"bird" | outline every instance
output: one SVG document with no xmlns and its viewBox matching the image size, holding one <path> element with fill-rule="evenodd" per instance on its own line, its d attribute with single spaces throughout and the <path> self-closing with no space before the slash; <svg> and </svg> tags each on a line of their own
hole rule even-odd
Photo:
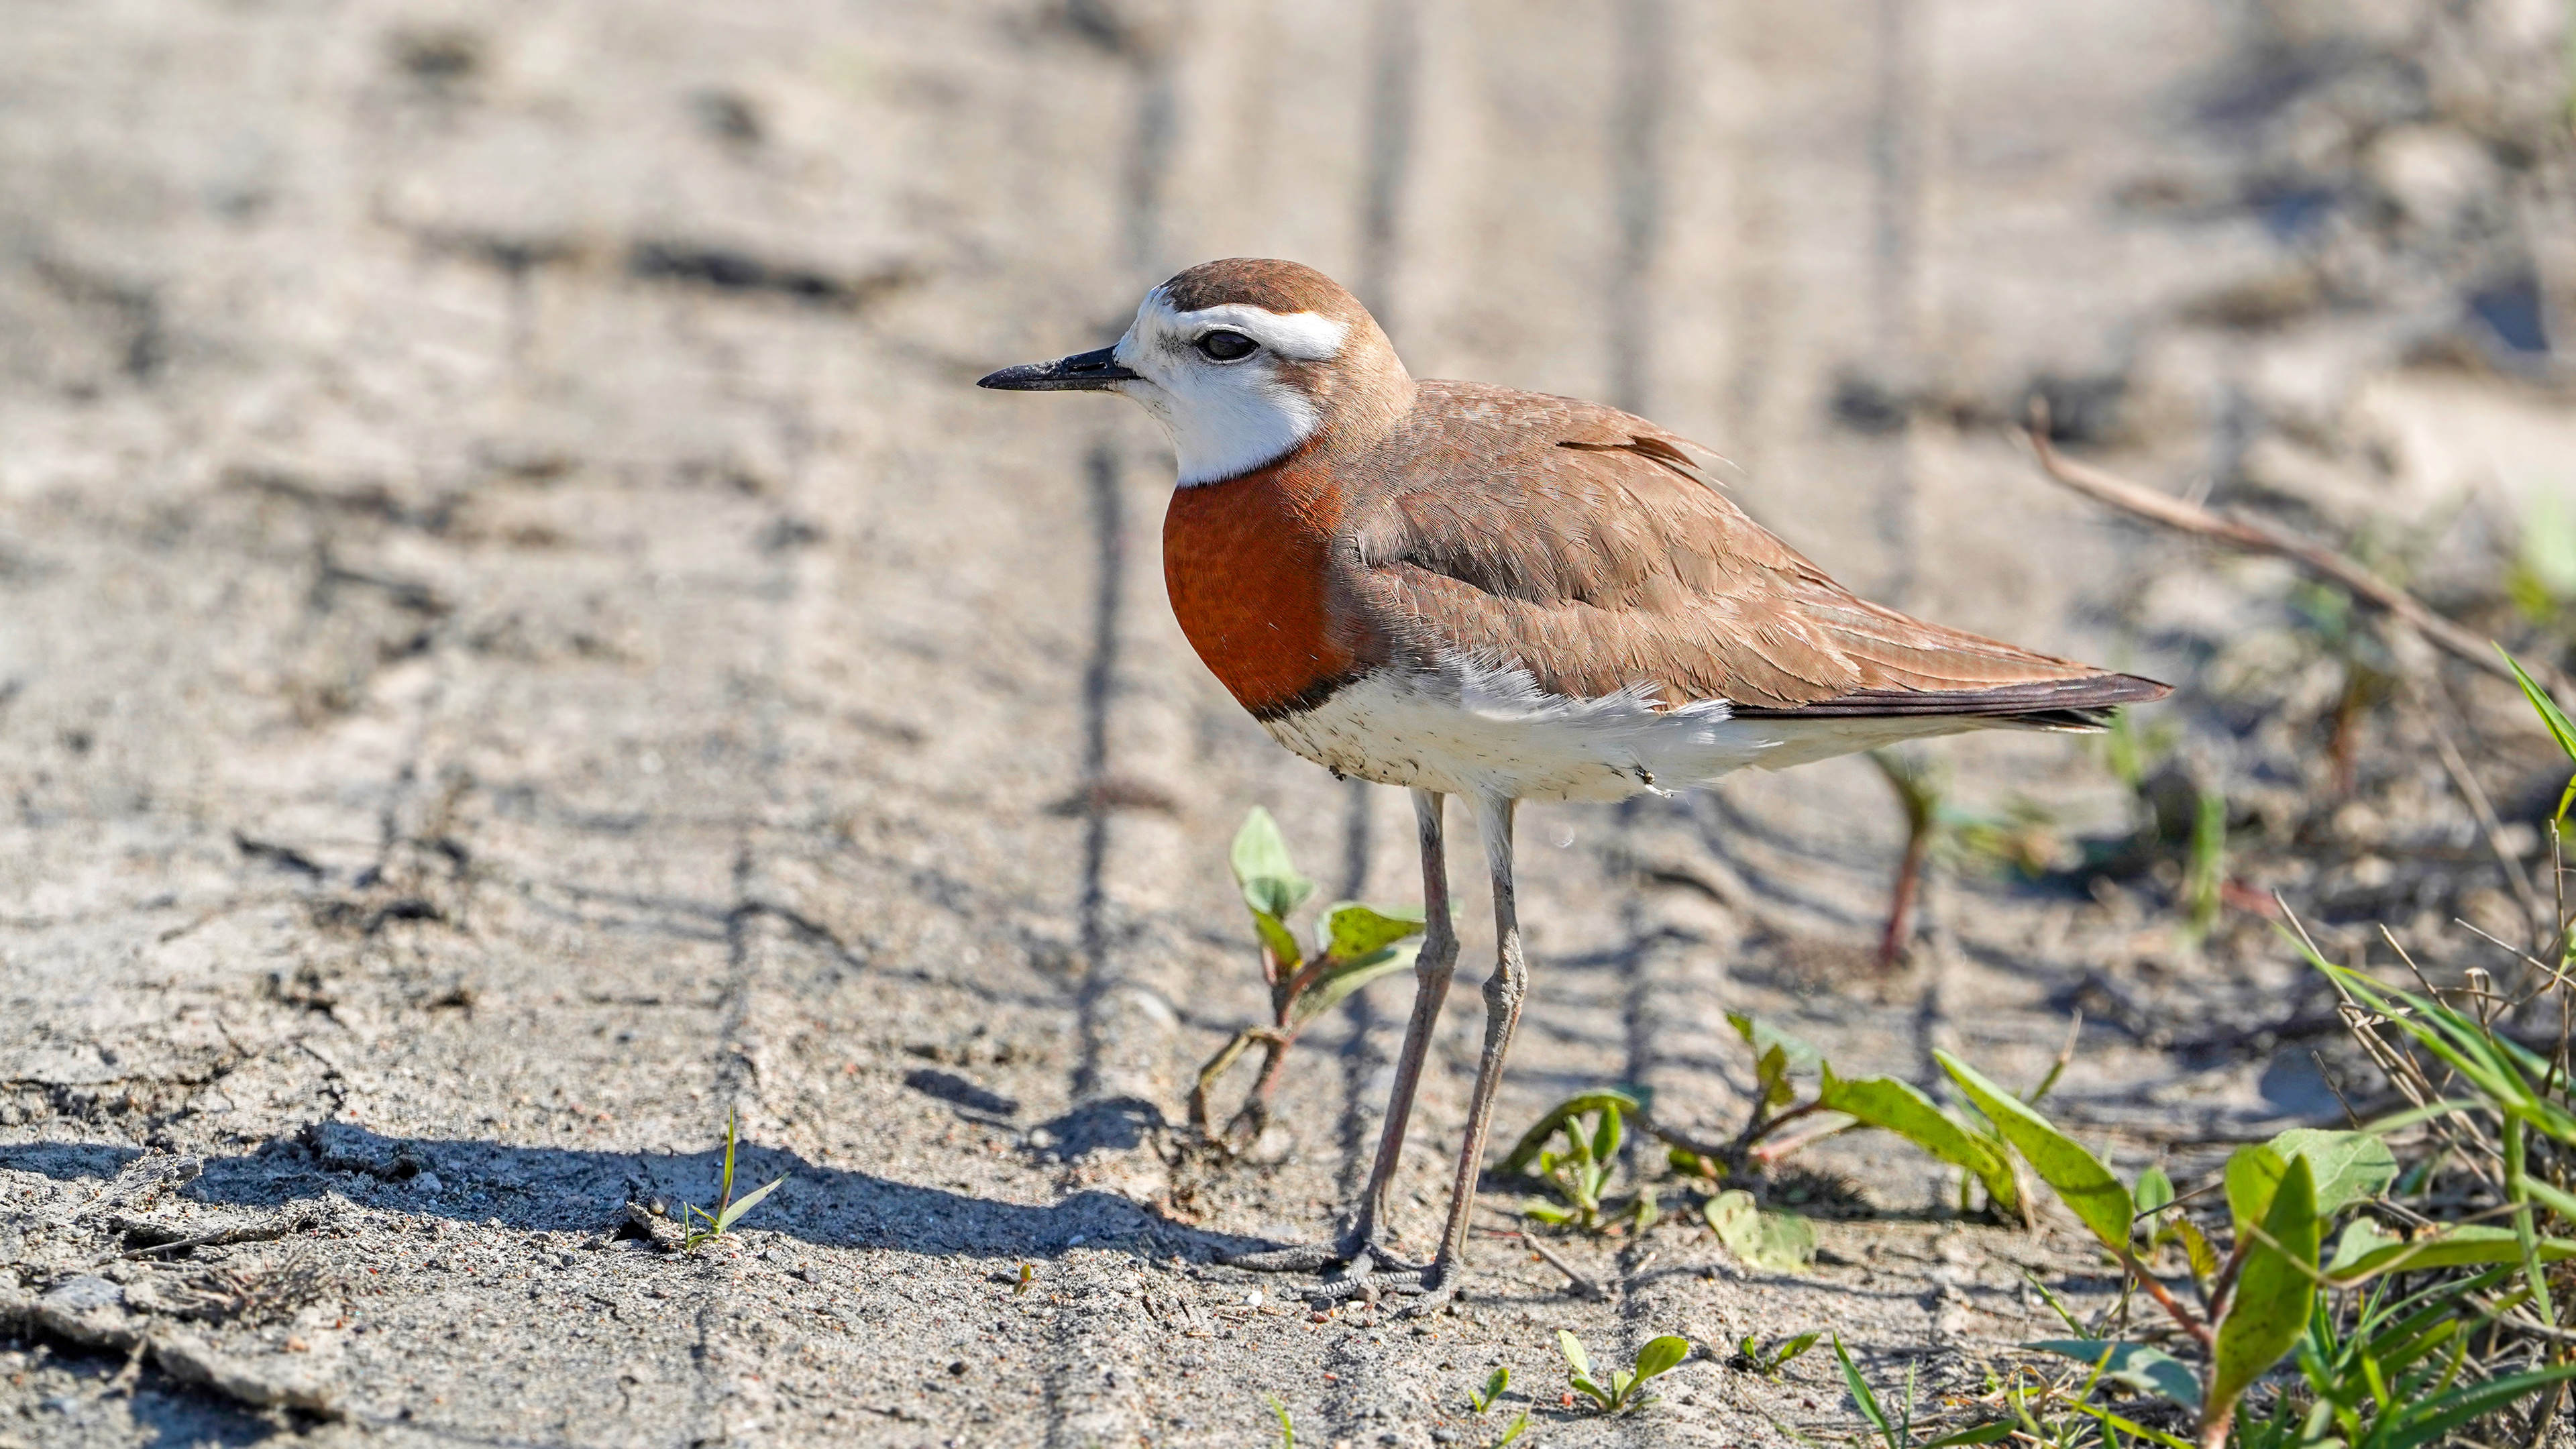
<svg viewBox="0 0 2576 1449">
<path fill-rule="evenodd" d="M 1367 308 L 1326 274 L 1294 261 L 1233 257 L 1192 266 L 1149 290 L 1115 345 L 984 375 L 988 390 L 1113 392 L 1140 404 L 1168 435 L 1178 468 L 1162 531 L 1166 591 L 1180 627 L 1206 667 L 1276 742 L 1337 775 L 1408 789 L 1418 823 L 1426 924 L 1404 1040 L 1368 1183 L 1332 1239 L 1231 1258 L 1241 1267 L 1323 1274 L 1309 1291 L 1318 1302 L 1393 1293 L 1418 1313 L 1450 1302 L 1464 1281 L 1468 1224 L 1502 1072 L 1529 986 L 1514 891 L 1513 822 L 1522 800 L 1610 801 L 1701 786 L 1744 766 L 1779 769 L 1909 740 L 1988 727 L 2097 732 L 2117 707 L 2162 698 L 2169 686 L 1914 619 L 1856 596 L 1735 506 L 1710 470 L 1718 455 L 1642 418 L 1596 403 L 1471 382 L 1415 379 Z M 1483 990 L 1487 1018 L 1441 1237 L 1430 1262 L 1409 1261 L 1390 1245 L 1389 1196 L 1434 1027 L 1455 971 L 1444 810 L 1454 795 L 1474 813 L 1491 882 L 1498 960 Z"/>
</svg>

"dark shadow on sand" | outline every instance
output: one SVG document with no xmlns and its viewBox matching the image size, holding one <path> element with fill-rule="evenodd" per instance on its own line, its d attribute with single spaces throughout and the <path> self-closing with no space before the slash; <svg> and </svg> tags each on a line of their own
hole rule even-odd
<svg viewBox="0 0 2576 1449">
<path fill-rule="evenodd" d="M 202 1203 L 265 1208 L 312 1201 L 334 1192 L 373 1210 L 424 1214 L 533 1232 L 607 1233 L 619 1230 L 628 1201 L 664 1201 L 675 1216 L 684 1204 L 713 1205 L 723 1164 L 721 1148 L 684 1154 L 567 1149 L 459 1139 L 393 1137 L 335 1121 L 237 1156 L 206 1156 L 203 1173 L 178 1195 Z M 1084 1190 L 1044 1206 L 1000 1201 L 810 1162 L 789 1151 L 744 1142 L 736 1155 L 736 1195 L 783 1176 L 789 1180 L 738 1224 L 741 1230 L 783 1234 L 823 1247 L 893 1250 L 1016 1261 L 1055 1256 L 1086 1243 L 1204 1261 L 1263 1245 L 1261 1240 L 1203 1231 L 1112 1193 Z M 129 1147 L 43 1142 L 0 1146 L 0 1168 L 32 1172 L 58 1180 L 111 1179 L 142 1153 Z"/>
</svg>

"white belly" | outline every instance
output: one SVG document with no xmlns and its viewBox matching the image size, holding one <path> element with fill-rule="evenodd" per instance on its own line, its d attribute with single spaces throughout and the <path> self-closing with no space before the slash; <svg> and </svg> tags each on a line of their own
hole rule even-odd
<svg viewBox="0 0 2576 1449">
<path fill-rule="evenodd" d="M 1647 686 L 1588 700 L 1548 694 L 1525 672 L 1458 664 L 1437 672 L 1380 671 L 1341 689 L 1317 708 L 1264 722 L 1272 736 L 1295 753 L 1346 776 L 1452 794 L 1546 800 L 1613 801 L 1647 790 L 1671 791 L 1698 785 L 1745 766 L 1781 768 L 1913 738 L 1976 728 L 1979 722 L 1958 717 L 1894 719 L 1738 720 L 1725 701 L 1703 701 L 1659 711 Z"/>
</svg>

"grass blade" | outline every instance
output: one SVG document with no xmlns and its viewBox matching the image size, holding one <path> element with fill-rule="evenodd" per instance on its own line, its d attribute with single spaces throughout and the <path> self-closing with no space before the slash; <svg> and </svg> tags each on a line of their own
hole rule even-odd
<svg viewBox="0 0 2576 1449">
<path fill-rule="evenodd" d="M 1839 1335 L 1833 1337 L 1834 1349 L 1848 1389 L 1863 1416 L 1877 1431 L 1889 1449 L 1906 1449 L 1871 1389 L 1859 1372 Z"/>
<path fill-rule="evenodd" d="M 739 1200 L 728 1204 L 716 1218 L 714 1224 L 714 1231 L 719 1234 L 730 1228 L 732 1224 L 788 1180 L 786 1174 L 748 1194 Z"/>
</svg>

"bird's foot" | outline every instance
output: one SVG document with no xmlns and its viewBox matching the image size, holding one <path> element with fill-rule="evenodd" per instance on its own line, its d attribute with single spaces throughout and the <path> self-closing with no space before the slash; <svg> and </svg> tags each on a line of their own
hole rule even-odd
<svg viewBox="0 0 2576 1449">
<path fill-rule="evenodd" d="M 1394 1315 L 1401 1318 L 1422 1318 L 1443 1311 L 1453 1304 L 1465 1274 L 1454 1261 L 1443 1259 L 1431 1264 L 1333 1279 L 1319 1284 L 1305 1296 L 1318 1306 L 1356 1300 L 1373 1304 L 1383 1297 L 1405 1299 Z"/>
<path fill-rule="evenodd" d="M 1337 1302 L 1356 1297 L 1374 1298 L 1381 1291 L 1401 1293 L 1421 1291 L 1411 1280 L 1432 1270 L 1426 1265 L 1407 1261 L 1381 1242 L 1365 1226 L 1354 1226 L 1335 1241 L 1239 1254 L 1223 1260 L 1227 1265 L 1254 1271 L 1292 1273 L 1321 1273 L 1338 1268 L 1340 1272 L 1304 1294 L 1312 1301 Z"/>
</svg>

